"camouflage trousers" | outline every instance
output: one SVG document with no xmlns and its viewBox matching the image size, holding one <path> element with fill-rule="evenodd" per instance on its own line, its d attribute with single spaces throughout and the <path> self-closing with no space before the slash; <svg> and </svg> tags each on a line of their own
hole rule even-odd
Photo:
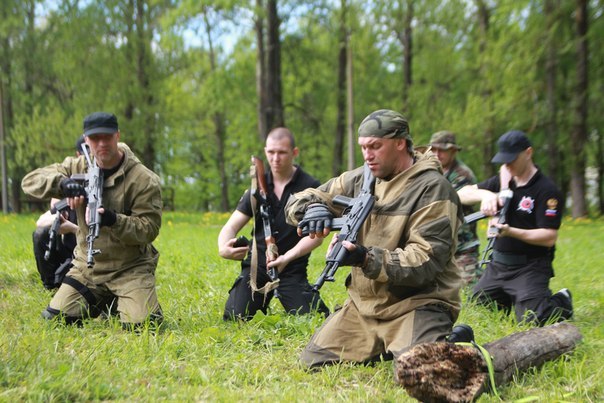
<svg viewBox="0 0 604 403">
<path fill-rule="evenodd" d="M 458 266 L 460 267 L 461 271 L 462 278 L 464 285 L 470 285 L 472 286 L 478 282 L 484 272 L 479 265 L 478 248 L 476 247 L 455 255 L 455 259 Z"/>
</svg>

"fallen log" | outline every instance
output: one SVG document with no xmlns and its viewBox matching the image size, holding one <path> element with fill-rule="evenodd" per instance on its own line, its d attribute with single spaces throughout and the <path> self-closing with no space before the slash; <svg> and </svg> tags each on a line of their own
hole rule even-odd
<svg viewBox="0 0 604 403">
<path fill-rule="evenodd" d="M 487 364 L 479 349 L 470 345 L 462 345 L 444 342 L 437 343 L 423 343 L 415 346 L 398 357 L 395 361 L 395 381 L 406 389 L 409 395 L 423 402 L 470 402 L 476 399 L 489 388 L 489 377 Z M 572 350 L 582 337 L 578 329 L 572 324 L 564 322 L 549 326 L 531 329 L 523 332 L 515 333 L 482 346 L 491 355 L 494 372 L 494 384 L 499 386 L 509 382 L 515 374 L 532 367 L 537 367 Z"/>
</svg>

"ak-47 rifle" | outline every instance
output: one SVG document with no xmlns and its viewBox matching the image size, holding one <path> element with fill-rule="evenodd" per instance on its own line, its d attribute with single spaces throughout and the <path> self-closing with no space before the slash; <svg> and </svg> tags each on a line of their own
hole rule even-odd
<svg viewBox="0 0 604 403">
<path fill-rule="evenodd" d="M 51 213 L 55 215 L 49 231 L 49 237 L 44 256 L 44 258 L 47 262 L 50 258 L 52 251 L 56 249 L 58 250 L 58 246 L 57 239 L 61 223 L 61 215 L 70 207 L 66 199 L 62 199 L 56 203 L 51 208 Z"/>
<path fill-rule="evenodd" d="M 266 247 L 266 264 L 275 260 L 279 255 L 278 249 L 272 231 L 270 222 L 271 214 L 271 208 L 268 199 L 268 187 L 266 181 L 263 161 L 255 156 L 251 156 L 253 166 L 255 166 L 256 178 L 258 186 L 258 191 L 256 195 L 259 202 L 259 209 L 263 224 L 263 228 Z M 278 278 L 278 272 L 276 268 L 267 268 L 267 272 L 271 281 L 276 281 Z M 277 291 L 275 288 L 275 297 L 278 297 Z"/>
<path fill-rule="evenodd" d="M 478 211 L 464 216 L 464 223 L 469 224 L 471 224 L 484 218 L 489 217 L 480 211 Z"/>
<path fill-rule="evenodd" d="M 488 228 L 487 234 L 488 242 L 483 254 L 481 261 L 480 260 L 479 264 L 480 269 L 490 261 L 490 255 L 492 251 L 496 238 L 500 231 L 501 230 L 497 227 L 493 225 Z M 498 197 L 503 200 L 503 207 L 499 210 L 497 224 L 506 224 L 506 215 L 512 200 L 513 192 L 509 189 L 505 189 L 500 191 Z"/>
<path fill-rule="evenodd" d="M 345 207 L 343 216 L 338 218 L 333 219 L 331 229 L 339 232 L 337 239 L 326 259 L 326 265 L 319 277 L 313 286 L 313 291 L 318 291 L 326 281 L 334 282 L 336 272 L 348 251 L 342 246 L 342 241 L 356 242 L 359 230 L 369 215 L 375 203 L 375 197 L 372 193 L 374 188 L 375 178 L 368 167 L 365 163 L 364 168 L 364 175 L 362 188 L 360 194 L 354 198 L 350 198 L 340 195 L 333 198 L 333 203 Z"/>
<path fill-rule="evenodd" d="M 86 237 L 87 245 L 87 267 L 91 269 L 94 265 L 94 260 L 93 256 L 102 252 L 98 249 L 94 249 L 94 240 L 99 237 L 101 217 L 98 209 L 102 207 L 102 196 L 104 180 L 102 172 L 96 161 L 96 158 L 92 161 L 86 145 L 82 144 L 83 155 L 85 156 L 88 167 L 87 172 L 84 176 L 85 185 L 85 189 L 87 197 L 87 208 L 88 213 L 87 217 L 88 233 Z"/>
</svg>

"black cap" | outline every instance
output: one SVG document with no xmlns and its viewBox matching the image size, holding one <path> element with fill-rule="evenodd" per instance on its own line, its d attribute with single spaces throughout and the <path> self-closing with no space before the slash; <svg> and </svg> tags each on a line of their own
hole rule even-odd
<svg viewBox="0 0 604 403">
<path fill-rule="evenodd" d="M 115 133 L 119 130 L 118 127 L 117 117 L 113 114 L 104 112 L 95 112 L 85 117 L 83 124 L 84 136 L 89 136 L 89 135 L 102 133 L 103 134 L 111 134 Z"/>
<path fill-rule="evenodd" d="M 501 136 L 498 141 L 498 152 L 491 161 L 493 163 L 500 163 L 507 164 L 513 162 L 517 157 L 519 153 L 531 147 L 531 143 L 525 133 L 517 130 L 513 130 L 506 133 Z"/>
</svg>

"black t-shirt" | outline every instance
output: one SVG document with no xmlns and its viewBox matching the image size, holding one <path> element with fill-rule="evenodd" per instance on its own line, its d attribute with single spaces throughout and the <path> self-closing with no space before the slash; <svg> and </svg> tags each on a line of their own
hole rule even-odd
<svg viewBox="0 0 604 403">
<path fill-rule="evenodd" d="M 285 187 L 280 201 L 274 193 L 274 184 L 271 171 L 269 169 L 265 174 L 269 194 L 268 199 L 270 208 L 271 228 L 280 255 L 284 254 L 295 246 L 301 238 L 297 234 L 297 227 L 286 224 L 284 208 L 291 194 L 307 189 L 311 187 L 315 188 L 319 186 L 320 182 L 305 172 L 298 166 L 291 180 Z M 256 240 L 258 251 L 258 267 L 265 267 L 266 263 L 265 253 L 266 249 L 262 218 L 259 211 L 260 205 L 256 200 L 255 224 L 256 232 Z M 236 209 L 247 216 L 253 216 L 249 190 L 247 190 L 239 201 Z M 305 269 L 310 255 L 309 253 L 291 262 L 288 266 L 289 270 L 299 267 Z M 251 253 L 248 254 L 244 263 L 248 265 L 251 258 Z"/>
<path fill-rule="evenodd" d="M 563 207 L 561 193 L 553 182 L 538 170 L 525 186 L 517 187 L 513 179 L 510 183 L 510 188 L 514 193 L 506 217 L 506 223 L 513 227 L 524 229 L 536 229 L 540 228 L 559 229 L 561 221 Z M 525 254 L 530 258 L 544 257 L 549 254 L 553 255 L 554 248 L 532 245 L 511 237 L 501 237 L 494 242 L 494 249 L 501 252 L 519 254 Z M 499 176 L 495 176 L 477 184 L 478 188 L 496 192 L 500 192 L 500 185 Z"/>
</svg>

